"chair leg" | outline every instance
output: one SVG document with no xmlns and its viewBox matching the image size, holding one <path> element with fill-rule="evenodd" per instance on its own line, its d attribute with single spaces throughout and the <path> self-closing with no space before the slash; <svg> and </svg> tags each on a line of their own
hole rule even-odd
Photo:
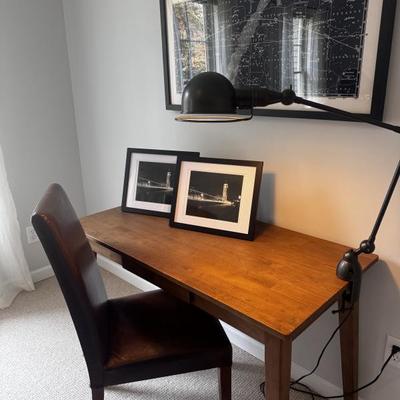
<svg viewBox="0 0 400 400">
<path fill-rule="evenodd" d="M 231 372 L 231 367 L 221 367 L 223 368 L 219 368 L 218 374 L 219 380 L 219 399 L 222 400 L 231 400 L 232 395 Z"/>
<path fill-rule="evenodd" d="M 104 400 L 104 387 L 100 387 L 102 388 L 92 388 L 92 400 Z"/>
</svg>

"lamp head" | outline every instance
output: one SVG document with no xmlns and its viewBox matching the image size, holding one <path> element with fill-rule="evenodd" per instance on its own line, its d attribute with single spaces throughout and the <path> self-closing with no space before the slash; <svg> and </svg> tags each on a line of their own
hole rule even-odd
<svg viewBox="0 0 400 400">
<path fill-rule="evenodd" d="M 290 105 L 297 99 L 295 93 L 290 89 L 280 93 L 264 88 L 256 87 L 238 88 L 234 88 L 231 82 L 224 76 L 215 72 L 204 72 L 197 75 L 190 80 L 184 89 L 182 96 L 182 113 L 175 118 L 177 121 L 194 122 L 234 122 L 250 120 L 252 118 L 252 109 L 255 107 L 262 107 L 281 102 L 286 105 Z M 237 114 L 237 109 L 250 110 L 250 115 Z"/>
<path fill-rule="evenodd" d="M 195 122 L 230 122 L 248 120 L 250 116 L 241 115 L 237 114 L 237 105 L 236 92 L 231 82 L 221 74 L 213 72 L 204 72 L 197 75 L 190 80 L 184 89 L 182 96 L 182 113 L 176 117 L 176 121 Z"/>
</svg>

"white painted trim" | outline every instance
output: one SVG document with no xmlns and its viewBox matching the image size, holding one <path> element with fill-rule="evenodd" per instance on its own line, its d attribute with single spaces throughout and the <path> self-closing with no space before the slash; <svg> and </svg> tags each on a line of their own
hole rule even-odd
<svg viewBox="0 0 400 400">
<path fill-rule="evenodd" d="M 121 279 L 129 283 L 139 289 L 143 291 L 149 291 L 159 289 L 158 287 L 145 280 L 134 274 L 126 270 L 119 264 L 100 255 L 97 256 L 98 265 L 107 271 L 117 276 Z"/>
<path fill-rule="evenodd" d="M 232 343 L 260 360 L 264 362 L 264 345 L 233 327 L 221 321 L 221 322 L 228 337 Z M 304 380 L 304 383 L 310 386 L 313 390 L 326 396 L 334 396 L 342 393 L 342 389 L 322 378 L 315 374 Z M 291 372 L 292 379 L 296 379 L 310 372 L 292 361 Z"/>
<path fill-rule="evenodd" d="M 36 283 L 54 276 L 54 272 L 50 264 L 41 268 L 31 271 L 31 274 L 33 282 Z"/>
<path fill-rule="evenodd" d="M 258 359 L 264 362 L 264 346 L 263 344 L 248 336 L 242 332 L 231 326 L 222 321 L 221 322 L 223 327 L 228 337 L 232 343 L 244 350 Z"/>
<path fill-rule="evenodd" d="M 231 326 L 221 321 L 223 327 L 228 337 L 233 344 L 252 355 L 258 359 L 264 362 L 264 345 Z M 131 284 L 142 291 L 150 291 L 158 288 L 158 287 L 135 275 L 127 271 L 120 265 L 98 254 L 98 263 L 101 267 L 109 272 L 114 274 L 123 280 Z M 306 379 L 304 383 L 308 384 L 313 390 L 326 396 L 338 395 L 342 393 L 342 389 L 315 374 Z M 293 379 L 297 379 L 302 376 L 308 373 L 309 371 L 297 364 L 292 362 L 291 374 Z"/>
</svg>

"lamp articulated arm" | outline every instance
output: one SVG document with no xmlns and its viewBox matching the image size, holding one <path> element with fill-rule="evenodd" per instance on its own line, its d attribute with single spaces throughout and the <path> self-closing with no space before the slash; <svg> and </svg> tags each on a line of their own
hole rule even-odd
<svg viewBox="0 0 400 400">
<path fill-rule="evenodd" d="M 337 265 L 336 274 L 340 279 L 351 282 L 351 285 L 347 300 L 351 305 L 358 301 L 360 294 L 362 275 L 362 269 L 358 258 L 360 254 L 370 254 L 374 252 L 375 248 L 375 240 L 400 176 L 400 161 L 399 161 L 379 212 L 369 238 L 361 242 L 359 248 L 350 250 L 344 254 L 342 258 Z M 400 133 L 400 127 L 389 124 L 364 116 L 354 114 L 322 104 L 316 103 L 297 96 L 292 89 L 285 90 L 280 95 L 280 100 L 277 101 L 279 97 L 278 93 L 271 94 L 271 90 L 257 89 L 262 93 L 258 93 L 257 97 L 252 98 L 260 104 L 267 99 L 267 105 L 273 102 L 281 102 L 282 104 L 289 105 L 294 103 L 301 104 L 325 111 L 345 118 L 373 125 L 399 133 Z"/>
<path fill-rule="evenodd" d="M 370 235 L 369 238 L 361 242 L 359 248 L 350 250 L 344 254 L 342 258 L 337 265 L 336 274 L 340 279 L 351 282 L 351 286 L 346 300 L 352 305 L 358 301 L 360 295 L 362 275 L 362 269 L 358 257 L 361 254 L 370 254 L 374 252 L 375 248 L 375 239 L 395 189 L 400 176 L 400 161 L 399 161 L 378 215 Z"/>
<path fill-rule="evenodd" d="M 182 113 L 175 118 L 179 121 L 194 122 L 229 122 L 246 121 L 252 118 L 252 111 L 254 107 L 263 107 L 274 104 L 281 103 L 285 105 L 300 104 L 324 111 L 351 120 L 362 122 L 395 132 L 400 134 L 400 127 L 385 123 L 363 115 L 355 114 L 299 97 L 291 88 L 280 92 L 258 87 L 234 88 L 231 82 L 221 74 L 213 72 L 204 72 L 191 79 L 184 89 L 182 96 Z M 358 301 L 360 293 L 362 274 L 362 269 L 358 258 L 360 254 L 371 254 L 375 248 L 375 239 L 400 176 L 400 161 L 399 161 L 373 228 L 369 238 L 361 242 L 359 248 L 350 250 L 345 253 L 337 265 L 336 273 L 339 278 L 350 282 L 350 290 L 345 300 L 352 305 Z M 237 114 L 237 109 L 250 110 L 251 116 Z"/>
<path fill-rule="evenodd" d="M 362 115 L 362 116 L 338 109 L 326 105 L 313 102 L 306 99 L 302 98 L 296 96 L 295 101 L 296 103 L 301 104 L 315 108 L 320 109 L 333 114 L 352 120 L 366 123 L 380 127 L 400 134 L 400 127 L 394 125 L 388 124 L 378 120 Z"/>
<path fill-rule="evenodd" d="M 238 106 L 239 108 L 250 109 L 254 107 L 264 107 L 273 104 L 281 103 L 285 105 L 300 104 L 324 111 L 347 119 L 370 124 L 389 130 L 400 133 L 400 127 L 393 125 L 362 115 L 355 114 L 329 106 L 311 101 L 307 99 L 297 96 L 295 92 L 291 89 L 287 89 L 282 92 L 277 92 L 262 88 L 244 89 L 238 88 L 236 91 Z"/>
</svg>

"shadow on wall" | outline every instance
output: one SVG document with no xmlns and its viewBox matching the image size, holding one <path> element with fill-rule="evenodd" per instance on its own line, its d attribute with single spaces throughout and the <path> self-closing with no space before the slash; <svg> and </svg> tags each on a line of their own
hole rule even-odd
<svg viewBox="0 0 400 400">
<path fill-rule="evenodd" d="M 393 267 L 389 267 L 385 262 L 380 261 L 364 274 L 363 278 L 360 301 L 360 323 L 359 336 L 360 340 L 359 353 L 359 381 L 360 385 L 370 382 L 378 373 L 383 363 L 387 334 L 400 339 L 400 312 L 398 308 L 400 301 L 399 281 L 400 276 L 395 276 Z M 337 307 L 336 303 L 332 308 L 326 312 L 295 340 L 293 351 L 293 361 L 308 370 L 312 368 L 324 344 L 338 324 L 337 315 L 332 315 L 331 311 Z M 339 343 L 339 335 L 336 335 L 334 340 L 328 348 L 326 353 L 316 374 L 336 386 L 340 392 L 341 378 Z M 395 368 L 387 368 L 381 378 L 371 388 L 362 392 L 360 399 L 378 399 L 375 394 L 385 398 L 383 394 L 395 389 L 399 378 L 399 370 Z"/>
<path fill-rule="evenodd" d="M 269 173 L 263 173 L 260 191 L 258 208 L 257 219 L 261 220 L 268 223 L 274 223 L 275 215 L 275 174 Z"/>
<path fill-rule="evenodd" d="M 400 299 L 399 283 L 400 275 L 395 276 L 395 269 L 393 265 L 391 267 L 383 261 L 379 261 L 374 267 L 364 274 L 360 302 L 360 354 L 359 358 L 360 374 L 360 383 L 368 382 L 377 373 L 383 362 L 384 358 L 387 334 L 400 339 L 400 314 L 398 306 Z M 399 377 L 399 370 L 396 368 L 387 368 L 382 376 L 374 386 L 364 392 L 362 397 L 366 399 L 375 398 L 378 394 L 384 398 L 386 393 L 389 395 L 392 391 L 397 389 Z M 377 251 L 379 255 L 379 248 Z"/>
<path fill-rule="evenodd" d="M 363 279 L 360 303 L 360 330 L 361 344 L 369 345 L 379 352 L 377 359 L 383 358 L 383 349 L 385 345 L 386 333 L 400 338 L 400 322 L 398 304 L 400 304 L 399 277 L 394 276 L 393 271 L 385 262 L 379 261 L 377 264 L 363 275 Z M 377 253 L 380 253 L 378 248 Z"/>
</svg>

